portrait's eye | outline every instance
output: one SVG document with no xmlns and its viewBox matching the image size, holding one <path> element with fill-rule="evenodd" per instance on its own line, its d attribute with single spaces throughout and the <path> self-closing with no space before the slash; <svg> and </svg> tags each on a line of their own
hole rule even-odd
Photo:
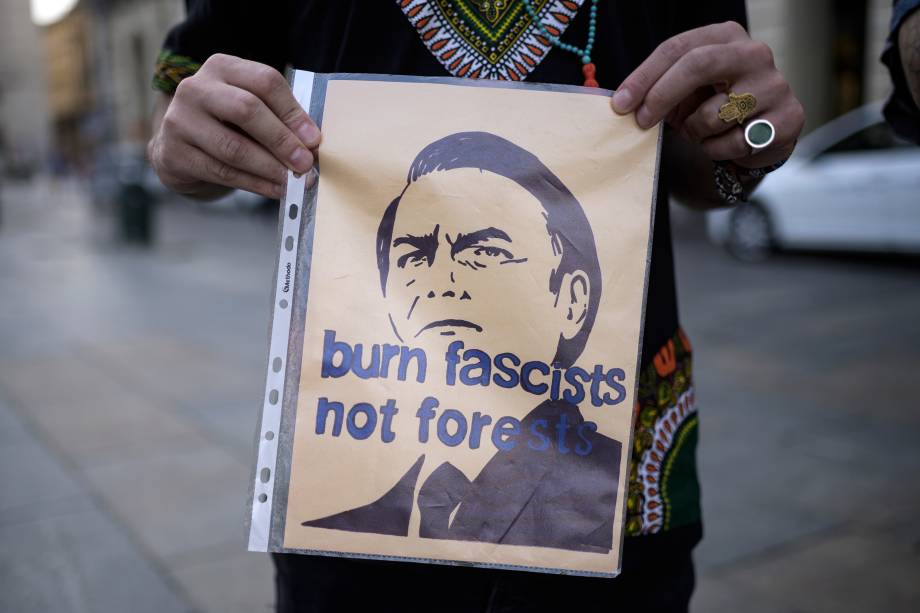
<svg viewBox="0 0 920 613">
<path fill-rule="evenodd" d="M 500 257 L 504 259 L 513 259 L 513 254 L 508 250 L 492 246 L 477 245 L 471 248 L 474 255 L 478 257 L 481 256 L 492 258 Z"/>
<path fill-rule="evenodd" d="M 473 232 L 457 234 L 453 239 L 446 233 L 445 237 L 451 246 L 451 257 L 459 264 L 475 270 L 504 264 L 525 262 L 527 258 L 516 259 L 512 252 L 507 247 L 512 247 L 512 238 L 500 228 L 488 227 Z"/>
<path fill-rule="evenodd" d="M 408 265 L 415 266 L 420 266 L 428 263 L 428 255 L 424 252 L 420 250 L 416 250 L 400 256 L 397 260 L 397 266 L 400 268 L 404 268 Z"/>
<path fill-rule="evenodd" d="M 478 243 L 470 246 L 462 250 L 457 259 L 459 263 L 474 269 L 483 269 L 488 267 L 511 262 L 518 262 L 512 252 L 505 248 L 487 244 Z"/>
</svg>

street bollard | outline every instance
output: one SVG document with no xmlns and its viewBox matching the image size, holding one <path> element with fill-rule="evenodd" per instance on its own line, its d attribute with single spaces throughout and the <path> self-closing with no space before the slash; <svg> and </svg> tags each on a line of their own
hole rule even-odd
<svg viewBox="0 0 920 613">
<path fill-rule="evenodd" d="M 117 202 L 119 210 L 119 229 L 120 239 L 125 242 L 146 246 L 152 245 L 154 237 L 153 217 L 154 213 L 154 199 L 151 195 L 142 185 L 135 183 L 129 183 L 122 186 L 118 194 Z"/>
</svg>

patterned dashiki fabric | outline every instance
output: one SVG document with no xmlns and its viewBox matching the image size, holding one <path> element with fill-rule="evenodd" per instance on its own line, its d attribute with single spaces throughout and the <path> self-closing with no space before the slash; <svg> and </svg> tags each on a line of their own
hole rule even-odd
<svg viewBox="0 0 920 613">
<path fill-rule="evenodd" d="M 698 438 L 698 419 L 692 383 L 692 348 L 682 329 L 678 331 L 658 352 L 651 363 L 640 373 L 627 501 L 626 535 L 630 536 L 655 533 L 700 521 L 700 493 L 696 467 L 696 449 Z"/>
<path fill-rule="evenodd" d="M 395 0 L 416 29 L 425 45 L 440 63 L 454 76 L 478 79 L 524 80 L 553 46 L 529 15 L 522 0 Z M 561 36 L 585 0 L 529 0 L 544 29 L 555 37 Z"/>
</svg>

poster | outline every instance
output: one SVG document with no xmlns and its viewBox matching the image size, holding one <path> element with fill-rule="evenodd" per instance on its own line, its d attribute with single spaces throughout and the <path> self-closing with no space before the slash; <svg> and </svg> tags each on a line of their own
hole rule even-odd
<svg viewBox="0 0 920 613">
<path fill-rule="evenodd" d="M 249 550 L 295 552 L 603 576 L 619 573 L 629 453 L 651 239 L 660 135 L 610 111 L 608 90 L 461 79 L 295 73 L 294 94 L 324 131 L 315 180 L 290 174 L 281 227 L 268 371 L 254 467 L 249 534 Z"/>
</svg>

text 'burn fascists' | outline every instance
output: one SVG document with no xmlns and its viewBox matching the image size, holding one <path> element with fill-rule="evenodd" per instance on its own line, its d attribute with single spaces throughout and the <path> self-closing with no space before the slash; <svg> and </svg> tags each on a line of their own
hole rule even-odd
<svg viewBox="0 0 920 613">
<path fill-rule="evenodd" d="M 497 386 L 501 388 L 519 388 L 534 395 L 575 405 L 588 401 L 594 407 L 616 405 L 626 400 L 625 373 L 623 369 L 595 365 L 591 371 L 575 366 L 561 369 L 539 361 L 523 361 L 513 353 L 502 353 L 492 356 L 481 350 L 466 347 L 461 340 L 450 342 L 443 356 L 443 381 L 450 386 Z M 589 455 L 593 447 L 586 432 L 596 432 L 597 426 L 594 422 L 568 423 L 566 413 L 560 413 L 554 424 L 544 418 L 533 421 L 525 433 L 521 420 L 509 415 L 494 419 L 478 410 L 469 414 L 452 407 L 443 407 L 437 398 L 427 395 L 415 411 L 418 441 L 425 444 L 435 440 L 451 448 L 466 444 L 471 449 L 479 448 L 484 439 L 500 451 L 509 451 L 519 444 L 526 444 L 535 451 L 549 450 L 554 440 L 559 452 Z M 353 376 L 363 379 L 393 379 L 424 384 L 430 375 L 429 358 L 424 350 L 400 345 L 374 344 L 369 347 L 361 343 L 353 344 L 337 339 L 335 330 L 324 330 L 321 378 Z M 396 438 L 393 425 L 401 410 L 393 397 L 381 402 L 359 402 L 348 408 L 341 402 L 323 396 L 318 399 L 315 424 L 315 434 L 339 437 L 344 433 L 356 440 L 365 440 L 377 435 L 383 443 L 392 443 Z M 577 442 L 573 445 L 566 444 L 567 434 L 576 427 Z"/>
</svg>

